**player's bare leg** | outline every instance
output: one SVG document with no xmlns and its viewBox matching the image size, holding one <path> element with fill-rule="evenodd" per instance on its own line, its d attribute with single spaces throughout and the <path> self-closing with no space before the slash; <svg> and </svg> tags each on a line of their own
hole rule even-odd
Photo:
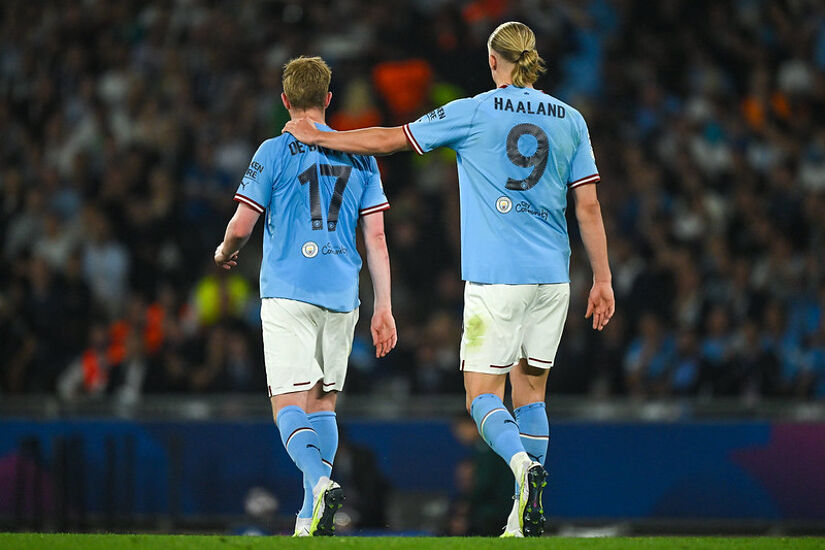
<svg viewBox="0 0 825 550">
<path fill-rule="evenodd" d="M 273 396 L 270 398 L 273 415 L 273 419 L 277 422 L 277 416 L 281 409 L 288 406 L 296 406 L 306 411 L 309 392 L 309 390 L 282 394 Z"/>
<path fill-rule="evenodd" d="M 466 394 L 466 409 L 472 416 L 472 403 L 474 399 L 483 394 L 492 394 L 497 395 L 503 401 L 506 379 L 506 375 L 497 375 L 482 373 L 464 372 L 464 382 Z"/>
<path fill-rule="evenodd" d="M 307 412 L 312 413 L 324 411 L 334 412 L 337 402 L 338 391 L 323 391 L 323 382 L 319 381 L 308 393 L 307 404 Z"/>
<path fill-rule="evenodd" d="M 525 359 L 521 359 L 518 364 L 511 370 L 509 376 L 511 385 L 513 408 L 520 408 L 530 404 L 545 401 L 546 387 L 549 373 L 549 369 L 537 368 L 528 365 Z"/>
<path fill-rule="evenodd" d="M 508 463 L 515 477 L 518 486 L 517 515 L 519 522 L 517 534 L 508 535 L 507 531 L 504 536 L 520 536 L 522 532 L 535 536 L 537 524 L 541 515 L 540 506 L 541 489 L 545 484 L 546 473 L 542 465 L 532 460 L 525 451 L 519 432 L 518 424 L 502 402 L 507 375 L 490 374 L 464 371 L 464 378 L 467 397 L 467 408 L 474 420 L 482 437 L 489 446 Z"/>
<path fill-rule="evenodd" d="M 532 460 L 544 465 L 547 451 L 549 430 L 544 402 L 549 369 L 543 369 L 529 366 L 523 358 L 511 371 L 509 375 L 511 384 L 514 415 L 519 426 L 522 443 L 526 451 Z M 519 488 L 516 484 L 516 497 L 505 530 L 505 536 L 540 536 L 543 531 L 544 523 L 542 497 L 539 494 L 539 523 L 526 523 L 522 534 L 519 527 L 518 492 Z"/>
</svg>

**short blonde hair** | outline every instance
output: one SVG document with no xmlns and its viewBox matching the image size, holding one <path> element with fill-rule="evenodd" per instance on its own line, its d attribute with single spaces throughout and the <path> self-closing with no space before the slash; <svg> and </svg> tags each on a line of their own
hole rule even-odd
<svg viewBox="0 0 825 550">
<path fill-rule="evenodd" d="M 291 60 L 284 65 L 282 80 L 283 90 L 292 107 L 299 109 L 306 109 L 314 107 L 324 108 L 331 78 L 331 70 L 321 57 L 309 57 L 301 56 Z"/>
<path fill-rule="evenodd" d="M 545 71 L 545 64 L 535 48 L 536 42 L 534 33 L 527 25 L 513 20 L 499 25 L 491 34 L 488 40 L 488 47 L 496 52 L 509 62 L 515 65 L 511 75 L 514 86 L 523 87 L 533 84 Z"/>
</svg>

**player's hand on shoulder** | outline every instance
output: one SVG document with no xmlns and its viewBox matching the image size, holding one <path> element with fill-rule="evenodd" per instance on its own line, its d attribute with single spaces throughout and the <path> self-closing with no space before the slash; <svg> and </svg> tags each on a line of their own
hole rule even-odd
<svg viewBox="0 0 825 550">
<path fill-rule="evenodd" d="M 300 142 L 310 145 L 315 145 L 317 136 L 320 132 L 309 118 L 302 118 L 288 121 L 282 131 L 282 133 L 290 133 Z"/>
<path fill-rule="evenodd" d="M 390 309 L 376 309 L 373 314 L 371 322 L 371 332 L 376 350 L 376 357 L 380 358 L 386 356 L 395 346 L 397 342 L 397 332 L 394 318 Z"/>
<path fill-rule="evenodd" d="M 612 317 L 615 311 L 615 298 L 611 283 L 607 282 L 594 282 L 589 295 L 587 310 L 585 318 L 592 318 L 592 329 L 601 331 L 608 323 Z"/>
<path fill-rule="evenodd" d="M 214 260 L 216 265 L 224 269 L 229 270 L 238 265 L 239 254 L 237 251 L 230 255 L 227 255 L 223 250 L 223 242 L 217 248 L 214 254 Z"/>
</svg>

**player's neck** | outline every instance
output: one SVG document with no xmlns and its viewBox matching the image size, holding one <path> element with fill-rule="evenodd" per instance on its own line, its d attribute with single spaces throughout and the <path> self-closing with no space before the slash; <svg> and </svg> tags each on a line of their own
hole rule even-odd
<svg viewBox="0 0 825 550">
<path fill-rule="evenodd" d="M 513 86 L 512 78 L 508 77 L 503 77 L 499 79 L 494 79 L 494 82 L 497 88 L 501 88 L 505 86 Z M 523 87 L 532 89 L 534 85 L 528 84 Z"/>
<path fill-rule="evenodd" d="M 307 118 L 313 121 L 326 125 L 325 118 L 325 110 L 317 109 L 308 109 L 304 110 L 290 110 L 289 113 L 292 120 L 297 120 L 303 118 Z"/>
</svg>

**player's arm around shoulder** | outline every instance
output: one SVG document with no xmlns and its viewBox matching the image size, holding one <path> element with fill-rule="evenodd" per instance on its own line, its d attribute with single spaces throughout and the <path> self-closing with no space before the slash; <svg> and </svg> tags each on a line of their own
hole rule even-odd
<svg viewBox="0 0 825 550">
<path fill-rule="evenodd" d="M 376 127 L 337 132 L 329 132 L 318 129 L 313 121 L 307 118 L 288 121 L 282 132 L 292 134 L 298 141 L 310 145 L 316 145 L 329 149 L 348 153 L 366 155 L 385 155 L 400 151 L 410 149 L 402 127 Z"/>
<path fill-rule="evenodd" d="M 362 216 L 361 221 L 367 257 L 367 263 L 371 278 L 375 297 L 371 327 L 371 332 L 376 350 L 376 357 L 382 357 L 388 354 L 395 346 L 397 342 L 397 332 L 391 304 L 391 280 L 389 258 L 387 243 L 384 227 L 384 213 L 379 211 Z"/>
<path fill-rule="evenodd" d="M 611 319 L 615 311 L 615 301 L 612 285 L 612 277 L 608 259 L 606 235 L 595 183 L 590 183 L 573 188 L 575 200 L 575 213 L 579 224 L 581 236 L 593 271 L 593 286 L 590 293 L 585 317 L 593 319 L 593 329 L 601 331 Z"/>
</svg>

